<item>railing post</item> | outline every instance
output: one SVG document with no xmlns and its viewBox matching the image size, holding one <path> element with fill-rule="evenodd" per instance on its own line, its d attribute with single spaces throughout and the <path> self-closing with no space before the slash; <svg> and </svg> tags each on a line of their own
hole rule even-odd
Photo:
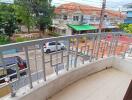
<svg viewBox="0 0 132 100">
<path fill-rule="evenodd" d="M 99 34 L 98 37 L 98 42 L 96 54 L 96 60 L 98 60 L 99 53 L 101 40 L 101 34 Z"/>
<path fill-rule="evenodd" d="M 35 44 L 34 47 L 34 53 L 35 65 L 37 76 L 37 80 L 39 84 L 39 77 L 38 72 L 39 74 L 38 70 L 37 61 L 37 52 Z"/>
<path fill-rule="evenodd" d="M 41 55 L 42 63 L 43 73 L 44 77 L 44 81 L 46 81 L 46 74 L 45 63 L 45 59 L 44 50 L 44 46 L 43 41 L 41 45 L 40 44 L 41 51 Z"/>
<path fill-rule="evenodd" d="M 107 34 L 103 34 L 105 35 L 104 38 L 105 40 L 103 44 L 102 45 L 102 54 L 101 58 L 104 58 L 104 56 L 106 45 L 107 38 Z"/>
<path fill-rule="evenodd" d="M 67 57 L 67 68 L 66 68 L 68 72 L 69 68 L 69 64 L 70 56 L 70 39 L 67 39 L 68 43 L 68 49 L 67 47 L 68 52 Z"/>
<path fill-rule="evenodd" d="M 108 51 L 108 57 L 110 57 L 111 53 L 111 51 L 114 39 L 113 38 L 114 38 L 112 34 L 112 41 L 111 39 L 110 44 Z"/>
<path fill-rule="evenodd" d="M 118 46 L 118 40 L 120 35 L 119 34 L 116 38 L 115 43 L 113 55 L 115 56 L 116 54 L 116 50 Z"/>
<path fill-rule="evenodd" d="M 76 46 L 75 57 L 74 66 L 76 69 L 77 65 L 77 62 L 78 54 L 79 42 L 79 37 L 77 35 L 76 40 Z"/>
<path fill-rule="evenodd" d="M 93 36 L 92 42 L 92 46 L 90 59 L 89 61 L 92 62 L 92 60 L 94 55 L 94 51 L 96 39 L 96 36 Z"/>
<path fill-rule="evenodd" d="M 123 59 L 125 59 L 126 51 L 127 50 L 125 50 L 122 56 Z"/>
<path fill-rule="evenodd" d="M 55 69 L 57 76 L 59 74 L 58 69 L 58 41 L 56 41 L 56 51 L 55 49 L 56 55 L 56 64 Z"/>
<path fill-rule="evenodd" d="M 32 81 L 31 72 L 29 60 L 28 47 L 24 47 L 26 59 L 27 66 L 28 70 L 28 74 L 29 80 L 30 89 L 33 88 Z"/>
</svg>

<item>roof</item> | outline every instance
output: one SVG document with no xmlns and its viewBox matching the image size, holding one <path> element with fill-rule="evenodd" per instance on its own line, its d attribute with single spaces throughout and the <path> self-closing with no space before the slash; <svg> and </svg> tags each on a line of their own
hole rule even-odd
<svg viewBox="0 0 132 100">
<path fill-rule="evenodd" d="M 96 27 L 89 25 L 76 25 L 68 24 L 69 27 L 77 31 L 84 31 L 89 30 L 93 30 L 98 29 Z"/>
<path fill-rule="evenodd" d="M 101 11 L 101 8 L 92 6 L 86 5 L 81 4 L 72 2 L 73 3 L 68 3 L 60 5 L 59 7 L 55 8 L 55 13 L 57 14 L 61 14 L 62 10 L 63 10 L 68 13 L 69 13 L 72 12 L 70 13 L 80 10 L 83 14 L 88 15 L 90 14 L 95 15 L 100 15 Z M 123 18 L 126 16 L 121 13 L 122 12 L 110 10 L 106 10 L 107 15 L 111 17 L 118 17 Z"/>
</svg>

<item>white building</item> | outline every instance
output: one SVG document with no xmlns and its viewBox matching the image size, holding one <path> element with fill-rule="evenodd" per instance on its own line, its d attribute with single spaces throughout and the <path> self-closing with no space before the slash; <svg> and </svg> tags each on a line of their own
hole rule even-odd
<svg viewBox="0 0 132 100">
<path fill-rule="evenodd" d="M 54 27 L 55 31 L 56 32 L 60 34 L 66 35 L 71 34 L 72 34 L 72 30 L 67 26 L 67 24 L 71 24 L 75 25 L 86 24 L 96 26 L 98 30 L 100 19 L 101 8 L 85 5 L 80 4 L 76 3 L 68 3 L 66 4 L 61 5 L 55 9 L 55 13 L 56 15 L 54 19 L 53 18 L 53 23 L 52 27 Z M 110 10 L 106 10 L 105 13 L 104 18 L 105 16 L 103 27 L 105 29 L 113 28 L 117 28 L 117 26 L 115 26 L 119 23 L 122 23 L 124 19 L 124 15 L 123 15 L 119 12 Z"/>
</svg>

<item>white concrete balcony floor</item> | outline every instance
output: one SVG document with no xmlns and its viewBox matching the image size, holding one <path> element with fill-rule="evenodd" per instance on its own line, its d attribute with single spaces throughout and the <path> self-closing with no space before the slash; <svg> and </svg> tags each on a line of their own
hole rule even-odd
<svg viewBox="0 0 132 100">
<path fill-rule="evenodd" d="M 52 97 L 47 100 L 123 100 L 123 98 L 126 92 L 132 77 L 132 75 L 128 74 L 124 72 L 122 72 L 114 68 L 111 68 L 104 70 L 97 73 L 91 75 L 78 81 L 71 85 L 65 88 L 61 91 Z"/>
</svg>

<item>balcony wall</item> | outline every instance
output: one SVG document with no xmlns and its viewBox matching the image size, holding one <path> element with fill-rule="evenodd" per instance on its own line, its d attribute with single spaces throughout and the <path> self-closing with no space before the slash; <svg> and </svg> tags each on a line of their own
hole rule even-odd
<svg viewBox="0 0 132 100">
<path fill-rule="evenodd" d="M 37 100 L 47 100 L 48 97 L 52 96 L 63 89 L 64 88 L 69 85 L 77 81 L 82 78 L 86 77 L 91 74 L 95 73 L 107 68 L 111 67 L 113 63 L 113 57 L 108 57 L 110 58 L 105 58 L 89 64 L 86 64 L 75 69 L 68 72 L 64 72 L 59 76 L 58 77 L 54 76 L 50 79 L 51 80 L 45 83 L 45 84 L 38 87 L 36 87 L 36 89 L 30 91 L 28 94 L 15 97 L 14 99 L 25 100 L 32 100 L 37 97 Z M 17 98 L 18 97 L 20 98 Z"/>
<path fill-rule="evenodd" d="M 58 77 L 53 76 L 52 79 L 45 84 L 40 86 L 35 89 L 31 91 L 28 94 L 24 95 L 18 97 L 20 98 L 15 97 L 14 99 L 25 100 L 32 100 L 37 97 L 37 100 L 47 100 L 47 98 L 52 96 L 60 91 L 67 86 L 79 80 L 79 79 L 87 77 L 87 76 L 92 74 L 103 70 L 104 69 L 111 67 L 113 67 L 121 71 L 123 71 L 129 74 L 132 74 L 132 67 L 131 69 L 132 62 L 128 60 L 119 58 L 120 57 L 108 57 L 110 58 L 105 58 L 89 64 L 86 64 L 80 67 L 68 72 L 63 72 L 63 74 Z"/>
</svg>

